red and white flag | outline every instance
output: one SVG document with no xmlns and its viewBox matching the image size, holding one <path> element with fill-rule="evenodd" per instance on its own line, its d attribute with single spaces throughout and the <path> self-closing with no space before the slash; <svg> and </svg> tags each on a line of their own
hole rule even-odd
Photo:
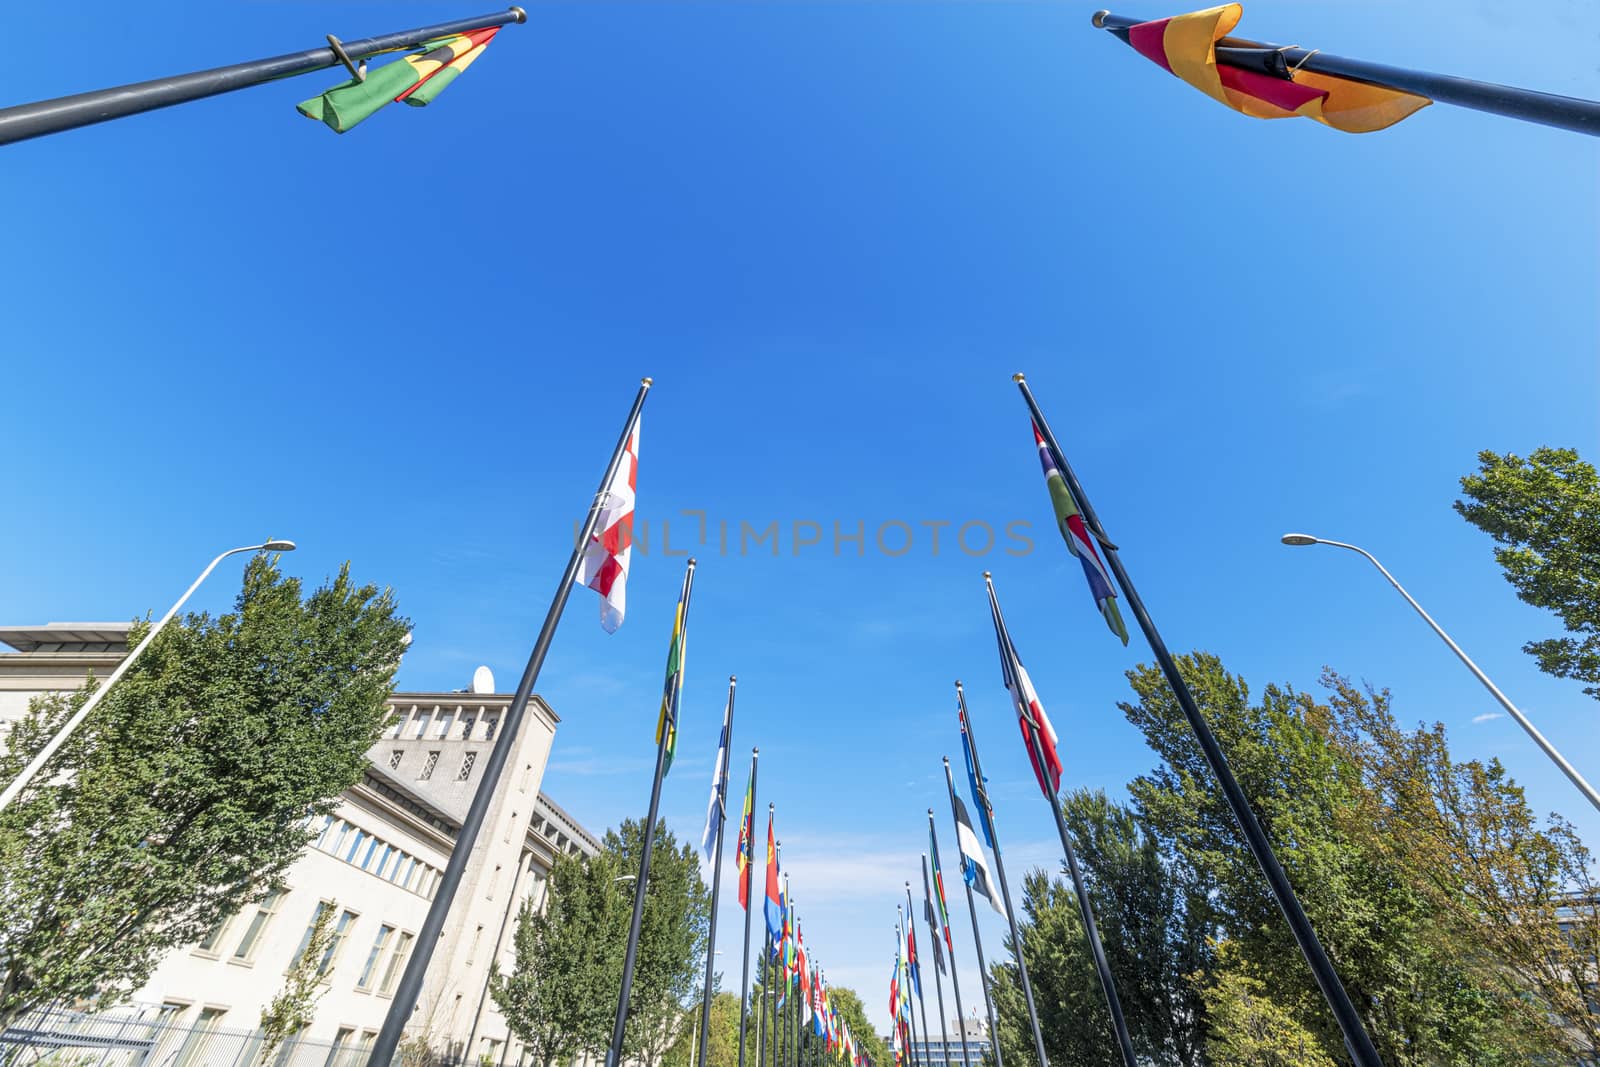
<svg viewBox="0 0 1600 1067">
<path fill-rule="evenodd" d="M 992 584 L 985 577 L 998 644 L 1004 682 L 1012 697 L 1022 734 L 1039 786 L 1045 795 L 1053 799 L 1059 791 L 1063 770 L 1057 751 L 1058 737 L 1023 666 L 1007 631 Z"/>
<path fill-rule="evenodd" d="M 625 588 L 633 538 L 633 523 L 639 448 L 640 426 L 637 420 L 620 462 L 604 491 L 600 516 L 596 528 L 584 550 L 577 582 L 596 591 L 602 596 L 601 626 L 608 633 L 614 633 L 623 622 L 625 611 Z"/>
</svg>

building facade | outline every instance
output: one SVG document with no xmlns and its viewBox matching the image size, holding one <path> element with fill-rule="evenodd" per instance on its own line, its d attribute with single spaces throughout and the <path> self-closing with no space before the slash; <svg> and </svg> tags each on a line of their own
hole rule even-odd
<svg viewBox="0 0 1600 1067">
<path fill-rule="evenodd" d="M 512 697 L 506 694 L 467 691 L 398 693 L 390 700 L 395 719 L 371 751 L 364 779 L 343 794 L 336 810 L 312 828 L 316 838 L 288 874 L 286 888 L 224 920 L 197 945 L 178 950 L 161 961 L 131 1007 L 158 1023 L 150 1061 L 178 1067 L 249 1061 L 247 1036 L 259 1033 L 261 1010 L 278 994 L 323 911 L 331 911 L 332 943 L 323 955 L 324 991 L 304 1039 L 326 1049 L 327 1064 L 364 1063 L 361 1052 L 376 1036 L 435 893 Z M 522 1050 L 487 991 L 491 964 L 511 970 L 514 923 L 525 899 L 540 907 L 556 854 L 595 854 L 600 842 L 539 789 L 559 718 L 542 698 L 533 696 L 431 962 L 425 993 L 413 1011 L 406 1035 L 459 1062 L 518 1063 Z M 52 624 L 42 627 L 0 628 L 0 640 L 17 651 L 0 655 L 0 732 L 9 728 L 36 694 L 77 688 L 91 669 L 102 679 L 126 653 L 127 624 Z"/>
<path fill-rule="evenodd" d="M 916 1041 L 911 1042 L 911 1055 L 906 1062 L 906 1067 L 981 1067 L 991 1047 L 991 1037 L 987 1022 L 975 1015 L 962 1019 L 951 1019 L 948 1024 L 948 1042 L 937 1036 L 928 1041 L 919 1030 Z M 885 1047 L 892 1045 L 892 1035 L 882 1035 Z"/>
</svg>

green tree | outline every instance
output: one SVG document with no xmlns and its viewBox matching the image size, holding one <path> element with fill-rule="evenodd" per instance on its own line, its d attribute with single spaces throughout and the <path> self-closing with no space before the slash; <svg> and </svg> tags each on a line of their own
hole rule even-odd
<svg viewBox="0 0 1600 1067">
<path fill-rule="evenodd" d="M 646 1067 L 657 1067 L 676 1035 L 679 1018 L 697 991 L 709 925 L 709 892 L 702 879 L 697 855 L 690 843 L 680 843 L 662 820 L 657 823 L 624 1039 L 624 1058 L 636 1060 Z M 625 820 L 619 829 L 607 832 L 603 845 L 621 871 L 637 872 L 646 832 L 641 821 Z M 618 991 L 631 911 L 623 916 L 613 944 L 616 978 L 611 988 Z M 615 991 L 610 998 L 613 1010 L 617 999 Z"/>
<path fill-rule="evenodd" d="M 715 992 L 711 1000 L 710 1031 L 706 1052 L 707 1067 L 738 1067 L 738 1053 L 739 998 L 733 993 Z M 694 1067 L 698 1062 L 700 1036 L 697 1032 L 701 1021 L 701 1000 L 697 998 L 686 1010 L 677 1037 L 663 1058 L 664 1067 Z"/>
<path fill-rule="evenodd" d="M 302 600 L 300 581 L 282 576 L 274 560 L 260 555 L 249 563 L 233 612 L 216 618 L 194 614 L 164 630 L 0 820 L 0 1029 L 43 1001 L 91 1002 L 125 996 L 147 979 L 156 962 L 172 948 L 197 941 L 220 920 L 273 889 L 309 842 L 312 823 L 333 810 L 342 791 L 359 781 L 388 716 L 386 703 L 408 630 L 390 592 L 353 584 L 347 569 Z M 39 698 L 6 738 L 0 780 L 10 780 L 88 695 L 89 687 L 73 695 Z"/>
<path fill-rule="evenodd" d="M 512 1029 L 525 1044 L 534 1062 L 544 1067 L 565 1060 L 580 1050 L 602 1048 L 609 1037 L 617 994 L 618 975 L 613 966 L 613 944 L 619 928 L 625 933 L 631 896 L 627 884 L 616 881 L 620 874 L 614 855 L 605 852 L 591 858 L 559 854 L 552 866 L 541 909 L 524 902 L 514 935 L 514 971 L 508 977 L 495 968 L 490 979 L 490 992 Z"/>
<path fill-rule="evenodd" d="M 1557 613 L 1568 635 L 1527 642 L 1524 648 L 1547 674 L 1586 682 L 1585 692 L 1600 699 L 1600 474 L 1573 449 L 1537 448 L 1527 458 L 1484 451 L 1479 454 L 1480 469 L 1460 480 L 1465 499 L 1456 501 L 1454 509 L 1468 521 L 1490 535 L 1499 546 L 1493 554 L 1522 601 Z"/>
<path fill-rule="evenodd" d="M 1530 1033 L 1522 993 L 1486 976 L 1481 940 L 1447 919 L 1407 865 L 1432 862 L 1436 856 L 1398 853 L 1373 837 L 1387 807 L 1353 745 L 1369 731 L 1341 693 L 1328 705 L 1287 687 L 1268 686 L 1254 702 L 1246 685 L 1209 654 L 1194 654 L 1180 659 L 1181 669 L 1384 1059 L 1394 1067 L 1405 1065 L 1526 1063 L 1540 1036 Z M 1120 706 L 1163 762 L 1129 786 L 1136 813 L 1170 858 L 1210 903 L 1215 938 L 1237 949 L 1237 975 L 1261 982 L 1330 1057 L 1342 1057 L 1341 1041 L 1308 971 L 1220 794 L 1164 678 L 1153 666 L 1142 666 L 1128 675 L 1139 700 Z M 1409 787 L 1431 792 L 1425 774 Z"/>
<path fill-rule="evenodd" d="M 1305 1015 L 1304 1007 L 1288 1011 L 1273 996 L 1264 982 L 1232 967 L 1237 957 L 1231 946 L 1224 946 L 1220 954 L 1222 967 L 1205 988 L 1204 998 L 1210 1025 L 1206 1048 L 1211 1062 L 1242 1067 L 1335 1067 L 1336 1061 L 1322 1050 L 1321 1044 L 1298 1020 Z"/>
<path fill-rule="evenodd" d="M 828 990 L 829 1000 L 836 1014 L 849 1029 L 853 1040 L 859 1051 L 881 1067 L 890 1067 L 892 1061 L 888 1050 L 868 1018 L 865 1007 L 860 997 L 852 988 L 829 985 Z"/>
<path fill-rule="evenodd" d="M 281 1044 L 310 1025 L 314 1018 L 315 1006 L 329 988 L 323 984 L 324 958 L 334 936 L 333 919 L 337 911 L 337 902 L 329 902 L 319 908 L 305 947 L 290 968 L 280 992 L 262 1010 L 260 1018 L 263 1042 L 255 1063 L 268 1064 Z"/>
</svg>

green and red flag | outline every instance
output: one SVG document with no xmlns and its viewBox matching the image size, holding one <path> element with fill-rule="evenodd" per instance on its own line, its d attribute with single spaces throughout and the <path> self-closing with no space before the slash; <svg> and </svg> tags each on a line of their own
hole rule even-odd
<svg viewBox="0 0 1600 1067">
<path fill-rule="evenodd" d="M 950 923 L 940 864 L 938 844 L 931 811 L 929 815 L 931 876 L 940 929 L 942 929 L 946 945 L 950 952 L 953 966 L 953 944 L 950 931 Z"/>
<path fill-rule="evenodd" d="M 754 818 L 753 814 L 755 770 L 754 759 L 752 759 L 752 768 L 746 791 L 738 841 L 739 902 L 742 908 L 749 910 L 750 878 L 749 869 L 753 862 Z"/>
<path fill-rule="evenodd" d="M 1373 132 L 1396 124 L 1432 102 L 1429 98 L 1370 83 L 1299 68 L 1282 77 L 1219 61 L 1216 48 L 1220 42 L 1232 49 L 1271 51 L 1269 46 L 1228 36 L 1243 16 L 1241 4 L 1231 3 L 1195 12 L 1142 23 L 1112 31 L 1142 55 L 1195 88 L 1235 111 L 1261 119 L 1304 117 L 1349 133 Z"/>
<path fill-rule="evenodd" d="M 418 107 L 428 105 L 457 77 L 479 57 L 500 27 L 489 27 L 428 42 L 416 52 L 396 61 L 367 71 L 364 79 L 347 81 L 299 104 L 297 108 L 301 114 L 325 124 L 339 133 L 346 132 L 391 102 L 402 102 Z"/>
</svg>

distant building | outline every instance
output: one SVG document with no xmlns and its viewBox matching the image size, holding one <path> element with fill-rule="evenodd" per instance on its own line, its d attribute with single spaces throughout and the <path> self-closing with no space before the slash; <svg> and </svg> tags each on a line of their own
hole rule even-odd
<svg viewBox="0 0 1600 1067">
<path fill-rule="evenodd" d="M 260 1010 L 279 992 L 321 909 L 332 908 L 336 941 L 327 953 L 327 988 L 304 1039 L 319 1044 L 318 1063 L 365 1063 L 360 1053 L 375 1038 L 437 887 L 511 698 L 507 693 L 396 693 L 390 703 L 398 719 L 369 754 L 371 763 L 362 781 L 344 793 L 337 809 L 320 824 L 313 844 L 289 872 L 286 889 L 225 919 L 200 942 L 169 955 L 132 999 L 155 1042 L 146 1062 L 191 1067 L 248 1062 L 251 1042 L 259 1043 Z M 426 989 L 411 1018 L 408 1035 L 423 1034 L 435 1049 L 474 1062 L 517 1063 L 522 1051 L 487 991 L 491 962 L 512 969 L 512 935 L 521 901 L 541 902 L 556 853 L 594 855 L 601 843 L 539 788 L 559 717 L 535 694 L 432 959 Z M 103 679 L 127 653 L 127 623 L 0 627 L 0 641 L 17 651 L 0 654 L 0 737 L 25 712 L 31 696 L 80 687 L 89 669 Z"/>
<path fill-rule="evenodd" d="M 980 1067 L 992 1044 L 989 1028 L 985 1020 L 974 1015 L 964 1019 L 951 1019 L 948 1023 L 948 1042 L 943 1041 L 938 1033 L 930 1040 L 925 1040 L 919 1028 L 916 1041 L 911 1044 L 911 1057 L 906 1062 L 906 1067 Z M 881 1036 L 886 1047 L 892 1047 L 892 1036 L 887 1034 Z M 962 1037 L 964 1032 L 966 1040 L 964 1059 Z"/>
</svg>

